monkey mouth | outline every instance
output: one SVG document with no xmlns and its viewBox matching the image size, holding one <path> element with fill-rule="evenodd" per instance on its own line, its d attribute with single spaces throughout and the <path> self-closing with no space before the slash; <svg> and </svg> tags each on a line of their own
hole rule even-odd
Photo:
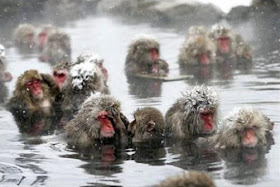
<svg viewBox="0 0 280 187">
<path fill-rule="evenodd" d="M 208 123 L 204 125 L 204 132 L 207 133 L 211 133 L 212 132 L 214 128 L 212 124 L 210 124 Z"/>
</svg>

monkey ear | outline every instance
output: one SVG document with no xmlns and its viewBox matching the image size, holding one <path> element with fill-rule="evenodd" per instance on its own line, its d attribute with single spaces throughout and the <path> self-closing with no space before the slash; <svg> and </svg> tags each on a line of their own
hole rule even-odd
<svg viewBox="0 0 280 187">
<path fill-rule="evenodd" d="M 155 124 L 156 125 L 154 121 L 150 120 L 146 125 L 146 131 L 150 132 L 155 128 Z"/>
</svg>

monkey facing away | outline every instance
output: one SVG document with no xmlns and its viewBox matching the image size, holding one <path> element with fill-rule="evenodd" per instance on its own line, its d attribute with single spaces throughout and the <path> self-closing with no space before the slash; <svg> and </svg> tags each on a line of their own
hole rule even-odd
<svg viewBox="0 0 280 187">
<path fill-rule="evenodd" d="M 159 44 L 155 39 L 150 36 L 146 35 L 141 35 L 143 36 L 140 36 L 132 42 L 129 46 L 128 54 L 127 55 L 125 65 L 125 70 L 128 75 L 143 74 L 147 75 L 162 76 L 167 76 L 169 70 L 168 65 L 164 60 L 160 59 L 160 55 Z"/>
<path fill-rule="evenodd" d="M 107 94 L 109 91 L 107 86 L 105 83 L 104 77 L 102 73 L 100 68 L 94 63 L 90 61 L 86 60 L 82 62 L 80 61 L 74 62 L 71 67 L 70 69 L 70 73 L 71 79 L 72 81 L 70 85 L 71 87 L 69 89 L 67 88 L 62 106 L 64 108 L 76 111 L 80 106 L 86 99 L 88 97 L 92 94 L 91 93 L 99 92 Z"/>
<path fill-rule="evenodd" d="M 39 74 L 37 70 L 28 70 L 23 73 L 18 79 L 16 83 L 16 87 L 13 93 L 13 97 L 11 98 L 7 104 L 8 109 L 12 111 L 16 110 L 38 110 L 43 108 L 47 109 L 51 108 L 55 97 L 54 95 L 58 89 L 50 76 L 45 74 Z"/>
<path fill-rule="evenodd" d="M 127 139 L 126 125 L 127 121 L 122 119 L 127 119 L 121 113 L 120 102 L 111 96 L 99 94 L 93 94 L 83 103 L 80 109 L 74 118 L 65 126 L 66 132 L 67 137 L 70 145 L 73 145 L 77 148 L 85 148 L 93 145 L 98 142 L 121 143 L 126 143 Z"/>
<path fill-rule="evenodd" d="M 20 24 L 15 30 L 13 34 L 13 38 L 15 42 L 15 44 L 19 47 L 24 47 L 33 48 L 35 43 L 35 27 L 33 25 L 29 24 Z"/>
<path fill-rule="evenodd" d="M 164 118 L 161 112 L 157 109 L 153 107 L 143 107 L 145 108 L 137 109 L 134 113 L 134 120 L 130 123 L 128 127 L 128 131 L 132 137 L 132 143 L 141 142 L 156 140 L 162 140 L 164 136 Z"/>
<path fill-rule="evenodd" d="M 218 133 L 214 136 L 216 145 L 219 148 L 242 148 L 240 147 L 250 148 L 255 147 L 259 145 L 267 145 L 267 139 L 269 136 L 274 124 L 272 121 L 261 112 L 253 107 L 247 106 L 248 107 L 237 108 L 224 120 L 222 124 L 223 126 L 219 129 Z"/>
<path fill-rule="evenodd" d="M 218 106 L 219 106 L 217 93 L 210 87 L 202 85 L 203 86 L 195 86 L 189 89 L 185 92 L 181 98 L 179 98 L 167 112 L 165 117 L 166 127 L 166 133 L 172 137 L 177 138 L 191 139 L 193 137 L 208 135 L 212 134 L 215 132 L 217 124 Z"/>
<path fill-rule="evenodd" d="M 176 176 L 170 177 L 163 181 L 158 185 L 156 186 L 161 187 L 202 187 L 214 187 L 216 186 L 211 177 L 206 174 L 207 173 L 196 171 L 188 171 L 190 172 L 185 172 L 181 174 Z"/>
</svg>

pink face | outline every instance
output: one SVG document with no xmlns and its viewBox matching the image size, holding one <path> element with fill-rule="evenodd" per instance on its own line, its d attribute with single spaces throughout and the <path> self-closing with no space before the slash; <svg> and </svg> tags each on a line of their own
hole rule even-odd
<svg viewBox="0 0 280 187">
<path fill-rule="evenodd" d="M 100 133 L 101 137 L 110 138 L 114 136 L 115 132 L 114 128 L 110 120 L 109 119 L 108 115 L 109 115 L 107 111 L 101 111 L 100 113 L 99 111 L 97 118 L 98 120 L 101 124 L 101 128 Z"/>
<path fill-rule="evenodd" d="M 66 70 L 61 70 L 57 71 L 54 71 L 53 73 L 53 77 L 56 83 L 60 89 L 62 89 L 65 83 L 67 78 L 67 74 L 68 74 Z"/>
<path fill-rule="evenodd" d="M 33 98 L 37 99 L 41 99 L 43 96 L 43 92 L 41 84 L 41 81 L 37 79 L 29 81 L 26 83 L 26 87 L 30 92 Z"/>
<path fill-rule="evenodd" d="M 258 141 L 257 137 L 256 136 L 255 130 L 252 128 L 248 128 L 250 129 L 245 129 L 242 133 L 241 137 L 242 145 L 245 147 L 255 147 L 257 145 Z"/>
<path fill-rule="evenodd" d="M 28 44 L 29 43 L 31 44 L 34 43 L 34 33 L 30 33 L 28 34 L 27 35 Z"/>
<path fill-rule="evenodd" d="M 206 53 L 201 53 L 199 57 L 199 62 L 204 65 L 206 65 L 210 63 L 210 59 L 208 54 Z"/>
<path fill-rule="evenodd" d="M 218 43 L 218 47 L 220 52 L 226 54 L 224 53 L 229 53 L 230 51 L 230 47 L 231 41 L 229 37 L 220 37 L 216 40 L 219 40 L 217 41 Z"/>
<path fill-rule="evenodd" d="M 151 57 L 153 60 L 159 60 L 159 53 L 157 49 L 155 48 L 153 48 L 149 50 Z"/>
<path fill-rule="evenodd" d="M 214 121 L 214 111 L 210 110 L 206 110 L 200 113 L 200 117 L 203 122 L 203 132 L 206 133 L 211 133 L 214 129 L 215 128 Z"/>
</svg>

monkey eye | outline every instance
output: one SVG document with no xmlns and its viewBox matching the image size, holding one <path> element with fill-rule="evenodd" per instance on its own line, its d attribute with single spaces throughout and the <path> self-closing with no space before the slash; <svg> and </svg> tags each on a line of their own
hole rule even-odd
<svg viewBox="0 0 280 187">
<path fill-rule="evenodd" d="M 39 37 L 43 37 L 47 35 L 45 32 L 41 32 L 39 35 Z"/>
<path fill-rule="evenodd" d="M 31 87 L 33 85 L 33 81 L 28 81 L 26 84 L 27 87 Z"/>
</svg>

